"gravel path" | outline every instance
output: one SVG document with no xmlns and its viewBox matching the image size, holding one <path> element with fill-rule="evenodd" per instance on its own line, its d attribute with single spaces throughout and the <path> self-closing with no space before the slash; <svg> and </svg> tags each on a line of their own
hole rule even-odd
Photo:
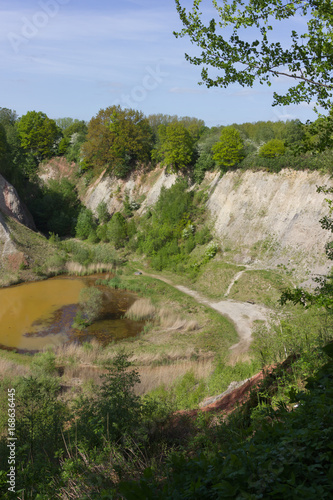
<svg viewBox="0 0 333 500">
<path fill-rule="evenodd" d="M 142 273 L 148 276 L 158 279 L 174 287 L 180 291 L 192 297 L 198 302 L 214 309 L 227 318 L 232 321 L 240 338 L 239 342 L 230 347 L 232 351 L 232 358 L 236 359 L 241 355 L 247 352 L 251 341 L 251 337 L 254 321 L 260 320 L 261 321 L 267 322 L 273 311 L 262 305 L 254 304 L 246 302 L 240 302 L 229 299 L 216 302 L 203 296 L 198 292 L 182 285 L 175 285 L 169 280 L 161 276 L 146 273 Z"/>
</svg>

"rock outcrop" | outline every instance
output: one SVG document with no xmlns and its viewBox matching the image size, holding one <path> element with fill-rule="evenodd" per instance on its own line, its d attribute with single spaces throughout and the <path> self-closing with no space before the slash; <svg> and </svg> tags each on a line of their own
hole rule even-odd
<svg viewBox="0 0 333 500">
<path fill-rule="evenodd" d="M 11 233 L 10 224 L 8 217 L 13 218 L 31 229 L 36 230 L 32 216 L 24 205 L 20 200 L 14 187 L 9 183 L 0 174 L 0 267 L 3 265 L 12 270 L 17 270 L 21 264 L 25 264 L 25 256 L 21 251 L 17 249 Z"/>
<path fill-rule="evenodd" d="M 0 173 L 0 210 L 3 215 L 13 217 L 19 222 L 23 224 L 31 229 L 36 230 L 36 228 L 32 216 L 24 205 L 20 200 L 15 188 L 11 184 L 6 181 L 4 177 Z"/>
<path fill-rule="evenodd" d="M 204 182 L 200 189 L 207 188 L 208 196 L 207 207 L 216 238 L 221 244 L 222 250 L 232 249 L 227 258 L 238 263 L 268 267 L 285 266 L 290 269 L 299 268 L 304 277 L 307 272 L 326 273 L 330 266 L 324 251 L 325 245 L 330 239 L 330 233 L 321 228 L 319 221 L 328 211 L 325 195 L 316 191 L 316 185 L 333 185 L 333 181 L 329 177 L 318 172 L 287 170 L 275 174 L 263 171 L 235 171 L 224 174 L 208 173 Z M 154 171 L 135 173 L 126 181 L 111 177 L 104 171 L 100 176 L 87 190 L 81 201 L 96 214 L 97 207 L 102 200 L 106 203 L 110 214 L 123 209 L 123 202 L 127 193 L 130 200 L 141 202 L 140 214 L 157 201 L 162 187 L 170 188 L 176 180 L 176 176 L 167 174 L 158 166 Z"/>
<path fill-rule="evenodd" d="M 207 207 L 214 222 L 215 233 L 223 248 L 229 247 L 235 250 L 238 261 L 247 264 L 259 259 L 269 265 L 299 265 L 304 269 L 308 268 L 317 273 L 326 272 L 328 264 L 324 251 L 325 245 L 331 238 L 331 234 L 321 228 L 319 221 L 328 211 L 325 195 L 317 192 L 316 186 L 325 185 L 332 186 L 333 182 L 328 175 L 324 176 L 317 172 L 286 170 L 276 174 L 261 171 L 229 172 L 222 176 L 216 175 L 210 181 Z"/>
<path fill-rule="evenodd" d="M 102 201 L 106 203 L 110 214 L 123 209 L 123 201 L 126 194 L 129 196 L 130 201 L 137 201 L 141 202 L 140 214 L 148 207 L 154 204 L 158 199 L 162 187 L 170 188 L 176 180 L 177 176 L 174 174 L 166 174 L 165 170 L 158 167 L 155 170 L 148 173 L 134 174 L 126 181 L 105 175 L 105 170 L 96 181 L 89 187 L 83 200 L 85 205 L 95 213 L 98 205 Z"/>
</svg>

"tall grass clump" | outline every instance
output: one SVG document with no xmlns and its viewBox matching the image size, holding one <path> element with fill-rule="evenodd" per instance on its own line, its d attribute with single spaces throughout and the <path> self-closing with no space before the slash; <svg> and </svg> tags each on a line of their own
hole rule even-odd
<svg viewBox="0 0 333 500">
<path fill-rule="evenodd" d="M 189 320 L 173 313 L 169 309 L 155 307 L 152 303 L 150 299 L 144 298 L 140 298 L 130 306 L 124 317 L 137 321 L 142 320 L 151 320 L 151 326 L 157 326 L 160 328 L 170 331 L 193 331 L 198 329 L 199 327 L 198 323 L 194 320 Z"/>
<path fill-rule="evenodd" d="M 188 320 L 180 316 L 175 314 L 164 308 L 163 308 L 158 311 L 158 319 L 160 327 L 164 328 L 171 331 L 174 330 L 193 331 L 199 329 L 199 326 L 196 320 Z"/>
<path fill-rule="evenodd" d="M 92 274 L 106 272 L 111 272 L 114 268 L 113 264 L 100 263 L 96 263 L 85 265 L 75 262 L 71 261 L 66 263 L 65 268 L 68 274 L 79 276 L 89 275 Z"/>
<path fill-rule="evenodd" d="M 154 318 L 156 311 L 156 307 L 152 304 L 150 299 L 144 298 L 140 298 L 132 304 L 125 314 L 126 318 L 137 321 L 142 320 L 146 320 Z"/>
</svg>

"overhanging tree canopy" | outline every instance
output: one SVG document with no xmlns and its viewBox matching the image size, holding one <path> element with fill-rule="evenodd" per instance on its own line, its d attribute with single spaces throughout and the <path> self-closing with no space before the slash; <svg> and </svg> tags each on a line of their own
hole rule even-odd
<svg viewBox="0 0 333 500">
<path fill-rule="evenodd" d="M 273 105 L 307 102 L 314 101 L 326 109 L 330 108 L 333 88 L 333 3 L 329 0 L 317 0 L 284 2 L 283 0 L 233 0 L 211 1 L 219 17 L 207 23 L 203 21 L 204 14 L 200 11 L 202 3 L 209 4 L 205 1 L 194 0 L 192 10 L 188 11 L 181 6 L 181 0 L 175 0 L 178 13 L 184 26 L 181 32 L 175 33 L 176 37 L 189 36 L 192 43 L 200 47 L 202 51 L 200 57 L 185 55 L 192 64 L 203 66 L 201 74 L 202 80 L 208 87 L 217 86 L 227 87 L 230 83 L 238 83 L 243 86 L 252 86 L 256 80 L 269 85 L 274 77 L 284 76 L 296 81 L 283 96 L 275 92 Z M 219 76 L 211 77 L 208 71 L 209 67 L 218 68 Z M 290 25 L 289 40 L 284 32 Z M 283 28 L 283 44 L 278 35 Z M 301 30 L 295 31 L 294 26 L 300 26 Z"/>
</svg>

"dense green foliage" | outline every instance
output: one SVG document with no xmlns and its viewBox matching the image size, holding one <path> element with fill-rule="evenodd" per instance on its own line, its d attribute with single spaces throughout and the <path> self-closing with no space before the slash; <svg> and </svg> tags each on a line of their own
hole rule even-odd
<svg viewBox="0 0 333 500">
<path fill-rule="evenodd" d="M 138 233 L 134 236 L 135 240 L 134 248 L 149 257 L 151 266 L 156 269 L 170 268 L 177 269 L 180 273 L 184 268 L 184 263 L 197 244 L 204 244 L 210 241 L 211 236 L 205 227 L 198 229 L 195 225 L 198 215 L 198 207 L 194 202 L 194 193 L 188 190 L 187 181 L 184 179 L 180 179 L 169 189 L 162 188 L 160 196 L 157 202 L 141 221 Z"/>
<path fill-rule="evenodd" d="M 243 151 L 244 147 L 242 139 L 239 131 L 232 126 L 223 128 L 221 133 L 220 140 L 212 146 L 213 158 L 220 167 L 224 168 L 228 168 L 233 167 L 241 161 L 244 157 L 244 153 Z"/>
<path fill-rule="evenodd" d="M 80 204 L 75 186 L 65 178 L 60 181 L 50 180 L 48 184 L 42 187 L 29 201 L 28 205 L 38 228 L 46 234 L 53 233 L 62 236 L 67 236 L 72 235 L 76 224 L 76 220 L 80 209 Z"/>
<path fill-rule="evenodd" d="M 124 177 L 134 170 L 137 162 L 145 162 L 149 161 L 152 142 L 152 133 L 148 121 L 141 112 L 130 109 L 123 110 L 118 106 L 113 106 L 100 111 L 95 117 L 91 119 L 88 125 L 88 129 L 87 140 L 83 147 L 83 153 L 87 164 L 92 165 L 95 170 L 99 172 L 104 168 L 108 167 L 110 172 L 119 177 Z"/>
<path fill-rule="evenodd" d="M 332 474 L 333 453 L 331 447 L 333 436 L 333 429 L 331 415 L 333 400 L 332 384 L 333 380 L 333 363 L 331 358 L 307 384 L 308 393 L 293 394 L 290 399 L 295 408 L 290 412 L 284 404 L 274 410 L 268 406 L 262 406 L 260 424 L 252 429 L 256 431 L 252 437 L 242 443 L 237 443 L 235 439 L 230 439 L 229 443 L 224 440 L 221 451 L 211 454 L 202 452 L 196 457 L 189 460 L 181 453 L 172 456 L 167 479 L 162 485 L 147 486 L 149 481 L 142 480 L 140 485 L 124 485 L 125 498 L 150 498 L 181 499 L 244 498 L 259 499 L 264 498 L 287 499 L 306 498 L 310 499 L 318 497 L 325 499 L 330 499 L 333 485 Z M 330 354 L 332 354 L 332 344 L 330 344 Z"/>
<path fill-rule="evenodd" d="M 107 240 L 115 244 L 115 248 L 119 248 L 124 246 L 126 239 L 127 241 L 128 231 L 127 223 L 122 213 L 116 212 L 108 223 L 106 232 L 107 236 Z"/>
<path fill-rule="evenodd" d="M 96 224 L 93 213 L 90 209 L 83 207 L 80 211 L 78 216 L 76 225 L 75 230 L 75 234 L 77 238 L 82 239 L 87 239 L 94 234 L 96 228 Z"/>
<path fill-rule="evenodd" d="M 259 155 L 260 157 L 269 158 L 275 158 L 275 157 L 283 155 L 285 153 L 285 149 L 284 142 L 278 139 L 272 139 L 267 142 L 267 143 L 260 147 L 259 151 Z"/>
<path fill-rule="evenodd" d="M 54 120 L 48 118 L 46 114 L 41 112 L 30 111 L 22 116 L 18 122 L 17 127 L 21 142 L 21 145 L 24 150 L 34 155 L 40 161 L 45 158 L 51 157 L 54 153 L 57 147 L 57 141 L 61 138 L 61 133 Z"/>
<path fill-rule="evenodd" d="M 186 169 L 192 164 L 194 156 L 194 143 L 192 135 L 183 123 L 172 122 L 166 125 L 160 125 L 158 128 L 158 139 L 159 143 L 158 147 L 154 153 L 153 159 L 160 161 L 167 167 L 169 171 L 176 172 Z"/>
</svg>

